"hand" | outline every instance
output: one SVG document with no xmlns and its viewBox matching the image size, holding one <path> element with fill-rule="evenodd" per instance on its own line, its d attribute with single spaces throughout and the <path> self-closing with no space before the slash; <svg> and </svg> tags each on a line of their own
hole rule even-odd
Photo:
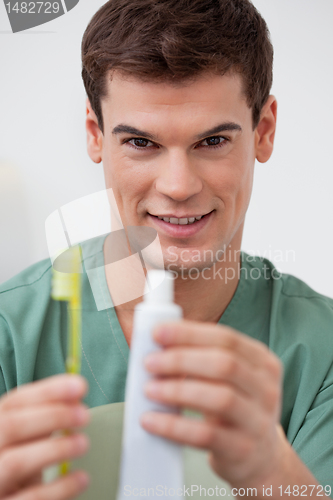
<svg viewBox="0 0 333 500">
<path fill-rule="evenodd" d="M 162 325 L 156 328 L 153 335 L 155 340 L 165 348 L 162 352 L 149 355 L 145 361 L 146 368 L 154 375 L 165 378 L 152 380 L 146 386 L 146 394 L 149 398 L 163 403 L 196 410 L 203 414 L 203 420 L 192 419 L 179 415 L 159 413 L 147 413 L 142 416 L 142 425 L 146 430 L 183 444 L 210 450 L 210 463 L 213 469 L 233 486 L 242 487 L 249 487 L 262 484 L 281 461 L 281 454 L 286 441 L 279 427 L 281 405 L 282 363 L 264 344 L 225 326 L 184 320 Z"/>
<path fill-rule="evenodd" d="M 0 398 L 0 499 L 21 500 L 61 500 L 73 498 L 86 488 L 88 484 L 88 476 L 82 471 L 71 473 L 47 484 L 42 484 L 42 470 L 48 466 L 66 461 L 83 454 L 88 448 L 87 436 L 80 434 L 74 434 L 70 436 L 52 437 L 54 431 L 87 425 L 89 418 L 89 413 L 86 407 L 79 402 L 87 392 L 87 384 L 82 377 L 71 375 L 59 375 L 44 380 L 21 386 Z"/>
</svg>

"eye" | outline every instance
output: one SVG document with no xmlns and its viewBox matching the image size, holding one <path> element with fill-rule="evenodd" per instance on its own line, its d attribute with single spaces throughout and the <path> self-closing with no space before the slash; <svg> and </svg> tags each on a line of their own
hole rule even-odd
<svg viewBox="0 0 333 500">
<path fill-rule="evenodd" d="M 154 143 L 144 138 L 132 138 L 125 141 L 125 143 L 127 143 L 133 146 L 134 148 L 139 149 L 144 149 L 148 147 L 154 146 Z"/>
<path fill-rule="evenodd" d="M 203 140 L 200 144 L 201 145 L 205 147 L 221 147 L 221 146 L 224 142 L 228 141 L 228 139 L 224 137 L 220 136 L 213 136 Z"/>
</svg>

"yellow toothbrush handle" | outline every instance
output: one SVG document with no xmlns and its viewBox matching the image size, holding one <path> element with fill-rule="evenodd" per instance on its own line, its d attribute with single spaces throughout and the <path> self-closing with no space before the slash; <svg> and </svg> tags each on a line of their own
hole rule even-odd
<svg viewBox="0 0 333 500">
<path fill-rule="evenodd" d="M 81 288 L 81 278 L 79 272 L 71 273 L 71 286 L 72 293 L 70 297 L 68 297 L 68 348 L 66 362 L 66 373 L 73 374 L 79 374 L 81 366 Z M 70 462 L 63 462 L 59 467 L 59 472 L 61 476 L 68 474 L 70 470 Z M 62 434 L 66 436 L 70 435 L 72 431 L 64 430 Z M 76 261 L 80 258 L 80 253 L 76 253 L 75 256 Z M 75 262 L 75 268 L 77 268 L 79 264 Z"/>
<path fill-rule="evenodd" d="M 64 462 L 59 465 L 59 474 L 62 476 L 67 475 L 70 471 L 70 462 Z M 62 430 L 62 435 L 65 436 L 71 435 L 70 434 L 70 432 L 65 430 L 63 432 Z"/>
</svg>

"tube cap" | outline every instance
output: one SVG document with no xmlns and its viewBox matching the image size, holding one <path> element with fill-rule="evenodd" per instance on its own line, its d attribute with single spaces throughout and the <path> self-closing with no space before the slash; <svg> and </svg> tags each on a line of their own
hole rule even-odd
<svg viewBox="0 0 333 500">
<path fill-rule="evenodd" d="M 172 273 L 164 270 L 149 270 L 147 274 L 147 278 L 144 293 L 144 301 L 151 303 L 172 303 L 174 296 L 174 281 Z"/>
</svg>

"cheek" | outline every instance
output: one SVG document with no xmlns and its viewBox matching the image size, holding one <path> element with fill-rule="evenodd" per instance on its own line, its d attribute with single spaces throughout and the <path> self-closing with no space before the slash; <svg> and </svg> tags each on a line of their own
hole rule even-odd
<svg viewBox="0 0 333 500">
<path fill-rule="evenodd" d="M 244 216 L 247 210 L 250 201 L 252 190 L 253 183 L 254 165 L 254 160 L 247 155 L 243 155 L 242 160 L 242 168 L 238 170 L 237 180 L 237 184 L 235 187 L 235 206 L 236 212 L 242 216 Z"/>
<path fill-rule="evenodd" d="M 250 199 L 252 188 L 253 179 L 254 163 L 247 153 L 246 155 L 241 151 L 239 151 L 228 158 L 228 162 L 225 162 L 219 173 L 215 178 L 217 181 L 214 188 L 221 194 L 221 198 L 224 204 L 225 210 L 235 213 L 242 212 L 247 208 Z"/>
<path fill-rule="evenodd" d="M 216 172 L 216 176 L 214 176 L 214 182 L 217 188 L 222 193 L 226 196 L 234 197 L 237 192 L 244 190 L 249 181 L 249 174 L 251 170 L 251 165 L 244 163 L 249 160 L 242 158 L 231 158 L 226 162 L 225 161 L 219 172 Z"/>
<path fill-rule="evenodd" d="M 132 202 L 136 202 L 146 195 L 149 191 L 154 182 L 154 177 L 148 173 L 153 169 L 139 162 L 134 162 L 116 148 L 108 147 L 106 145 L 104 149 L 103 160 L 104 173 L 107 188 L 112 188 L 117 199 L 128 200 Z"/>
</svg>

